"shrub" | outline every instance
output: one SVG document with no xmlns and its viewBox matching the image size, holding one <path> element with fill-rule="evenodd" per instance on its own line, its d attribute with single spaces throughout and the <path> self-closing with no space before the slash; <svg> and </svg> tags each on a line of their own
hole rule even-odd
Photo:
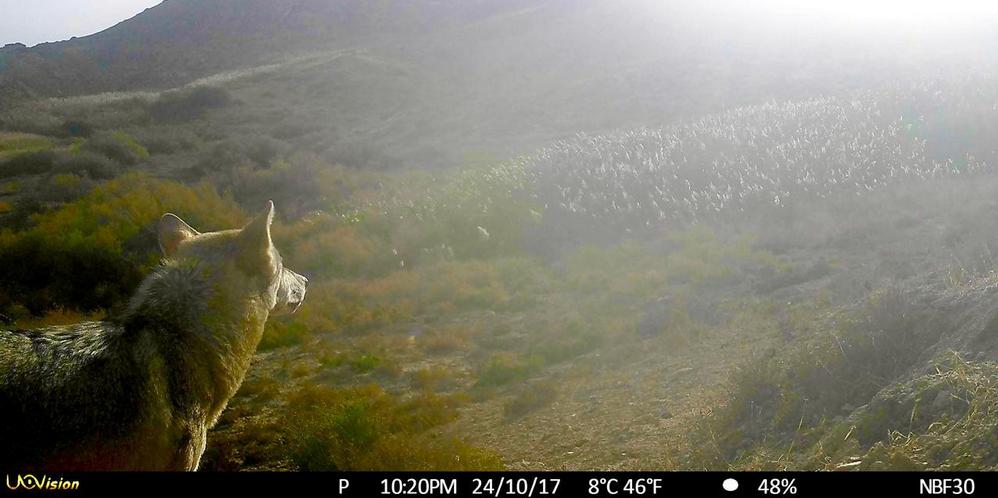
<svg viewBox="0 0 998 498">
<path fill-rule="evenodd" d="M 350 359 L 348 363 L 356 373 L 365 373 L 372 372 L 382 364 L 382 359 L 377 355 L 365 353 Z"/>
<path fill-rule="evenodd" d="M 293 139 L 301 136 L 313 131 L 312 128 L 297 121 L 290 122 L 283 122 L 273 127 L 269 134 L 275 138 L 284 140 Z"/>
<path fill-rule="evenodd" d="M 11 135 L 0 135 L 0 153 L 17 153 L 36 152 L 49 149 L 53 146 L 52 140 L 47 137 L 27 134 L 15 134 Z"/>
<path fill-rule="evenodd" d="M 121 166 L 104 156 L 90 152 L 80 152 L 80 153 L 60 157 L 53 168 L 55 172 L 81 175 L 85 175 L 91 178 L 100 180 L 113 178 L 122 172 Z"/>
<path fill-rule="evenodd" d="M 432 366 L 416 370 L 412 375 L 412 383 L 415 388 L 428 391 L 436 391 L 446 389 L 454 385 L 453 373 L 445 367 L 439 366 Z"/>
<path fill-rule="evenodd" d="M 197 86 L 189 88 L 165 92 L 155 101 L 149 105 L 149 113 L 156 120 L 166 122 L 178 122 L 189 121 L 201 117 L 207 110 L 225 107 L 231 104 L 233 100 L 231 95 L 226 89 L 212 86 Z"/>
<path fill-rule="evenodd" d="M 529 348 L 531 356 L 546 364 L 556 364 L 595 350 L 602 342 L 602 336 L 598 328 L 575 320 L 570 320 L 565 323 L 559 323 L 546 327 L 544 331 Z"/>
<path fill-rule="evenodd" d="M 503 306 L 510 299 L 494 265 L 485 261 L 470 261 L 468 262 L 455 262 L 432 265 L 419 269 L 419 286 L 418 293 L 414 298 L 428 311 L 440 311 L 452 309 L 492 309 Z"/>
<path fill-rule="evenodd" d="M 475 387 L 484 388 L 498 387 L 524 380 L 537 368 L 538 364 L 536 360 L 528 361 L 516 354 L 504 353 L 494 354 L 479 373 Z"/>
<path fill-rule="evenodd" d="M 29 106 L 13 108 L 12 112 L 4 113 L 0 112 L 0 129 L 10 130 L 11 131 L 37 134 L 42 135 L 51 135 L 56 134 L 60 128 L 61 121 L 57 117 L 45 112 L 39 112 Z"/>
<path fill-rule="evenodd" d="M 61 204 L 73 201 L 85 195 L 92 190 L 95 184 L 93 180 L 88 177 L 78 175 L 70 173 L 59 173 L 48 177 L 42 187 L 34 197 L 36 201 L 48 203 Z"/>
<path fill-rule="evenodd" d="M 554 402 L 558 394 L 557 383 L 553 380 L 545 380 L 530 383 L 525 386 L 510 400 L 503 407 L 504 416 L 508 419 L 513 419 L 520 418 L 528 414 Z"/>
<path fill-rule="evenodd" d="M 503 467 L 496 455 L 470 446 L 457 439 L 432 437 L 426 432 L 457 417 L 455 398 L 424 393 L 404 401 L 375 386 L 338 390 L 326 387 L 307 387 L 292 396 L 287 406 L 288 432 L 292 460 L 302 470 L 318 471 L 341 470 L 497 470 Z"/>
<path fill-rule="evenodd" d="M 441 329 L 431 331 L 427 333 L 420 338 L 419 344 L 422 350 L 429 354 L 442 354 L 467 349 L 470 335 L 470 328 L 463 326 L 448 326 Z"/>
<path fill-rule="evenodd" d="M 144 145 L 151 154 L 168 154 L 176 152 L 187 152 L 199 146 L 201 139 L 190 129 L 180 126 L 157 126 L 143 129 L 135 130 L 134 135 L 138 141 Z"/>
<path fill-rule="evenodd" d="M 281 199 L 283 190 L 278 184 L 268 185 L 269 181 L 276 179 L 286 182 L 292 182 L 303 179 L 299 185 L 306 189 L 297 197 L 285 196 L 285 201 L 276 203 L 280 206 L 288 204 L 288 200 L 298 202 L 305 201 L 317 186 L 313 180 L 314 171 L 307 164 L 290 166 L 279 160 L 290 149 L 284 144 L 265 136 L 249 134 L 227 139 L 215 144 L 209 151 L 201 156 L 197 163 L 188 169 L 188 173 L 194 177 L 210 176 L 217 184 L 227 184 L 238 197 L 251 197 L 255 195 L 266 195 L 269 188 L 276 192 L 276 199 Z"/>
<path fill-rule="evenodd" d="M 48 150 L 33 152 L 23 153 L 13 156 L 0 164 L 0 178 L 7 178 L 21 175 L 34 174 L 43 174 L 49 172 L 53 167 L 59 156 L 55 151 Z"/>
<path fill-rule="evenodd" d="M 384 272 L 385 268 L 394 269 L 390 251 L 363 233 L 362 228 L 326 216 L 319 219 L 303 220 L 294 226 L 278 228 L 274 235 L 280 240 L 286 240 L 296 247 L 294 254 L 289 254 L 289 265 L 292 260 L 294 267 L 310 275 L 347 277 L 374 276 Z"/>
<path fill-rule="evenodd" d="M 130 165 L 135 165 L 149 157 L 149 152 L 131 136 L 123 132 L 117 131 L 115 132 L 101 132 L 94 135 L 82 145 L 81 150 L 93 152 L 123 164 Z"/>
<path fill-rule="evenodd" d="M 0 274 L 0 301 L 4 294 L 11 300 L 22 303 L 34 314 L 39 315 L 48 309 L 63 308 L 87 312 L 102 309 L 124 302 L 146 271 L 160 260 L 153 226 L 166 209 L 176 212 L 201 229 L 215 229 L 237 227 L 244 217 L 232 202 L 221 197 L 209 186 L 188 187 L 175 182 L 153 179 L 139 174 L 130 174 L 100 185 L 89 194 L 56 210 L 33 216 L 33 226 L 18 233 L 9 229 L 0 231 L 0 267 L 5 268 Z"/>
<path fill-rule="evenodd" d="M 323 155 L 324 159 L 330 163 L 340 165 L 359 170 L 373 170 L 382 169 L 390 162 L 379 151 L 373 144 L 360 142 L 342 142 L 326 150 Z"/>
</svg>

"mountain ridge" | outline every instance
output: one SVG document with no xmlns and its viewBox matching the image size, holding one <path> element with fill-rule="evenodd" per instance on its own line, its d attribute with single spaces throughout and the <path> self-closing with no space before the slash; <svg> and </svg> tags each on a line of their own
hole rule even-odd
<svg viewBox="0 0 998 498">
<path fill-rule="evenodd" d="M 14 42 L 0 49 L 0 102 L 30 98 L 71 96 L 114 91 L 170 88 L 215 73 L 268 62 L 293 53 L 317 49 L 334 49 L 398 34 L 416 35 L 517 7 L 528 2 L 498 2 L 494 0 L 463 2 L 424 0 L 413 2 L 394 1 L 374 3 L 355 0 L 335 2 L 315 0 L 167 0 L 115 25 L 92 35 L 28 47 Z"/>
</svg>

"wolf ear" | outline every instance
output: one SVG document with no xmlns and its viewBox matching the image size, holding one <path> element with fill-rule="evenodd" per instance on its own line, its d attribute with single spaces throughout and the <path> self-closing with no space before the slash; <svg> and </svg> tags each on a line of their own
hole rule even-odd
<svg viewBox="0 0 998 498">
<path fill-rule="evenodd" d="M 158 239 L 161 251 L 164 255 L 168 257 L 175 253 L 180 243 L 190 239 L 201 234 L 177 216 L 171 213 L 167 213 L 162 216 L 158 224 Z"/>
<path fill-rule="evenodd" d="M 240 235 L 242 259 L 247 265 L 249 270 L 263 270 L 269 275 L 277 272 L 272 249 L 271 226 L 274 216 L 274 204 L 269 200 L 265 209 L 243 228 Z"/>
</svg>

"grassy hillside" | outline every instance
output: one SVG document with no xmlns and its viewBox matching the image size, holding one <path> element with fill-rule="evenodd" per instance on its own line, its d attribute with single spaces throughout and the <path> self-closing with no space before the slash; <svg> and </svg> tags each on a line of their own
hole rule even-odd
<svg viewBox="0 0 998 498">
<path fill-rule="evenodd" d="M 904 81 L 994 67 L 993 40 L 970 37 L 955 51 L 947 40 L 920 41 L 898 35 L 872 41 L 841 34 L 822 39 L 805 32 L 765 30 L 766 25 L 733 23 L 720 12 L 696 8 L 696 2 L 606 1 L 426 1 L 410 2 L 213 0 L 170 0 L 99 34 L 64 42 L 0 50 L 0 109 L 7 110 L 22 100 L 97 94 L 169 89 L 201 79 L 231 80 L 234 97 L 255 110 L 237 123 L 221 122 L 216 126 L 242 126 L 256 134 L 298 137 L 321 150 L 338 144 L 336 162 L 368 163 L 381 168 L 461 166 L 469 154 L 506 159 L 582 132 L 595 135 L 644 126 L 657 127 L 745 105 L 851 95 L 855 90 L 878 89 Z"/>
<path fill-rule="evenodd" d="M 918 84 L 842 97 L 749 106 L 659 128 L 574 137 L 508 162 L 470 154 L 457 170 L 408 171 L 392 168 L 391 159 L 328 140 L 316 117 L 330 110 L 286 105 L 296 94 L 267 97 L 283 72 L 264 68 L 169 91 L 30 102 L 2 117 L 0 145 L 0 264 L 13 270 L 0 275 L 0 312 L 17 326 L 63 323 L 114 314 L 157 258 L 152 226 L 161 211 L 175 211 L 204 231 L 236 226 L 263 200 L 274 198 L 281 214 L 274 235 L 289 267 L 310 276 L 308 303 L 295 315 L 270 321 L 250 376 L 211 437 L 203 466 L 208 469 L 412 469 L 991 468 L 994 453 L 979 445 L 992 426 L 987 378 L 996 358 L 991 331 L 995 179 L 990 138 L 996 119 L 987 79 Z M 357 53 L 315 56 L 286 63 L 295 75 L 373 61 Z M 939 138 L 951 129 L 970 130 L 962 143 Z"/>
<path fill-rule="evenodd" d="M 0 49 L 0 98 L 83 95 L 99 92 L 169 87 L 187 83 L 194 79 L 308 50 L 352 47 L 404 36 L 415 36 L 488 17 L 498 12 L 516 8 L 524 2 L 500 2 L 484 0 L 455 2 L 413 1 L 366 2 L 353 0 L 332 2 L 313 0 L 168 0 L 97 34 L 28 48 L 16 43 Z"/>
</svg>

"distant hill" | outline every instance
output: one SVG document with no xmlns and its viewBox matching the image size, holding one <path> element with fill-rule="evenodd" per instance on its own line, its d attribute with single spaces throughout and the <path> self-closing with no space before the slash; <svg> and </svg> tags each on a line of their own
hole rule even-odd
<svg viewBox="0 0 998 498">
<path fill-rule="evenodd" d="M 619 0 L 169 0 L 105 31 L 85 37 L 30 47 L 10 45 L 0 50 L 0 105 L 30 99 L 176 87 L 204 77 L 235 70 L 269 67 L 252 78 L 226 84 L 243 104 L 241 110 L 268 114 L 303 130 L 335 129 L 335 142 L 348 144 L 352 155 L 376 153 L 393 165 L 454 165 L 479 152 L 500 158 L 522 153 L 581 132 L 596 134 L 640 126 L 660 126 L 744 105 L 832 96 L 928 77 L 935 78 L 994 66 L 994 42 L 937 44 L 934 39 L 884 36 L 875 43 L 843 32 L 816 36 L 807 29 L 768 26 L 764 16 L 747 18 L 689 1 Z M 231 119 L 233 125 L 268 128 L 275 119 L 251 119 L 242 114 Z"/>
<path fill-rule="evenodd" d="M 469 1 L 397 0 L 373 2 L 361 0 L 167 0 L 161 4 L 94 35 L 27 48 L 20 44 L 10 44 L 0 50 L 0 99 L 78 95 L 100 92 L 175 86 L 215 72 L 250 65 L 306 49 L 344 47 L 371 43 L 387 36 L 413 36 L 469 22 L 515 8 L 524 1 L 473 0 Z"/>
</svg>

